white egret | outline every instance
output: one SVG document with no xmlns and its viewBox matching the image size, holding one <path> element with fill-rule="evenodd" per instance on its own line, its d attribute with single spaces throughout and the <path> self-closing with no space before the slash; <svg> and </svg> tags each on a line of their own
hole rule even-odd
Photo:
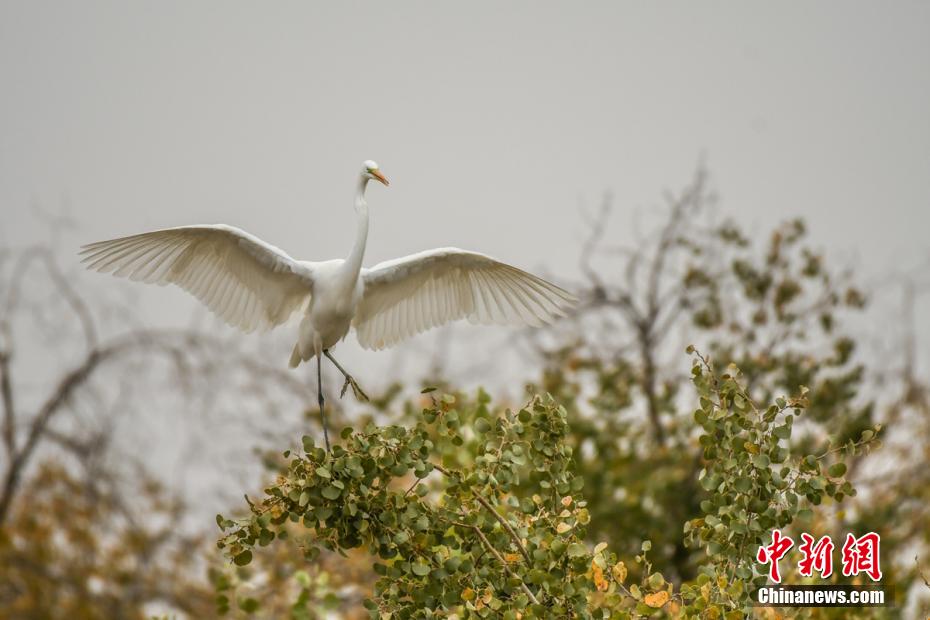
<svg viewBox="0 0 930 620">
<path fill-rule="evenodd" d="M 320 413 L 327 450 L 329 446 L 322 391 L 321 358 L 326 355 L 345 377 L 342 396 L 350 385 L 357 398 L 368 397 L 329 352 L 354 327 L 359 343 L 366 349 L 381 349 L 436 326 L 466 317 L 472 323 L 540 326 L 564 315 L 576 299 L 567 291 L 536 276 L 478 253 L 452 248 L 433 249 L 378 264 L 370 269 L 362 268 L 369 226 L 369 213 L 364 194 L 371 179 L 389 185 L 375 162 L 366 160 L 358 182 L 355 200 L 358 233 L 348 258 L 316 262 L 295 260 L 283 251 L 242 230 L 226 225 L 193 225 L 154 231 L 83 246 L 81 256 L 89 269 L 158 285 L 175 284 L 192 294 L 227 323 L 246 332 L 270 329 L 282 324 L 296 314 L 302 315 L 296 342 L 290 360 L 291 368 L 316 356 Z"/>
</svg>

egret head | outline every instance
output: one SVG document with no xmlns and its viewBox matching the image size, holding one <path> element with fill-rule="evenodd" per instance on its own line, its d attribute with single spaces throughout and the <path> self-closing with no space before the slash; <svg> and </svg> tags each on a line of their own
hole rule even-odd
<svg viewBox="0 0 930 620">
<path fill-rule="evenodd" d="M 370 180 L 377 180 L 386 186 L 390 185 L 388 181 L 380 171 L 377 163 L 371 160 L 366 160 L 363 165 L 362 176 Z"/>
</svg>

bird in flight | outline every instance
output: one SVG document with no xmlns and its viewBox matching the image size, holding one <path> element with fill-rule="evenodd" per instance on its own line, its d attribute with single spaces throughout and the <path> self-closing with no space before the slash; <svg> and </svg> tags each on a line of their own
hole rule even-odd
<svg viewBox="0 0 930 620">
<path fill-rule="evenodd" d="M 357 399 L 368 399 L 356 381 L 335 359 L 330 350 L 354 328 L 359 342 L 365 349 L 383 349 L 430 328 L 464 318 L 472 323 L 540 326 L 565 315 L 577 299 L 563 289 L 536 276 L 482 254 L 454 248 L 438 248 L 387 261 L 366 269 L 362 265 L 368 236 L 369 213 L 365 195 L 370 180 L 390 185 L 374 161 L 365 161 L 358 181 L 354 205 L 357 216 L 357 236 L 348 258 L 318 262 L 302 261 L 242 230 L 228 225 L 193 225 L 160 230 L 84 245 L 80 253 L 88 269 L 158 285 L 174 284 L 191 293 L 228 324 L 247 332 L 275 328 L 298 314 L 301 318 L 290 362 L 291 368 L 316 357 L 320 414 L 327 451 L 329 444 L 322 389 L 321 359 L 325 355 L 345 377 L 342 396 L 350 386 Z"/>
</svg>

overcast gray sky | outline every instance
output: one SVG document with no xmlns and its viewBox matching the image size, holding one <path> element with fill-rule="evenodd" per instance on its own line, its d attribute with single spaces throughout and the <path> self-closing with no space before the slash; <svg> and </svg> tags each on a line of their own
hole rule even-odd
<svg viewBox="0 0 930 620">
<path fill-rule="evenodd" d="M 614 193 L 618 210 L 615 233 L 622 236 L 632 211 L 657 205 L 663 189 L 682 186 L 703 153 L 722 197 L 721 210 L 757 230 L 787 217 L 805 216 L 819 245 L 876 273 L 928 259 L 930 220 L 930 3 L 784 3 L 302 2 L 4 2 L 0 3 L 0 244 L 17 246 L 41 240 L 47 233 L 30 206 L 69 212 L 80 225 L 73 244 L 180 224 L 225 222 L 245 228 L 302 259 L 327 259 L 347 254 L 354 234 L 351 193 L 362 159 L 377 159 L 393 184 L 370 192 L 372 223 L 367 264 L 433 246 L 458 245 L 562 277 L 574 276 L 582 231 L 578 205 L 595 205 L 606 190 Z M 152 323 L 184 321 L 196 304 L 179 291 L 159 290 L 146 294 Z"/>
<path fill-rule="evenodd" d="M 655 203 L 662 188 L 681 185 L 705 152 L 728 211 L 759 225 L 792 215 L 805 215 L 823 242 L 886 264 L 900 253 L 926 251 L 930 178 L 930 3 L 708 3 L 374 2 L 370 3 L 114 2 L 5 2 L 0 5 L 0 199 L 4 208 L 2 243 L 22 244 L 44 233 L 27 209 L 34 201 L 53 209 L 67 199 L 88 240 L 178 224 L 223 221 L 241 226 L 306 259 L 345 255 L 353 238 L 352 185 L 361 160 L 375 158 L 394 182 L 390 190 L 373 190 L 370 262 L 438 244 L 458 244 L 563 274 L 575 268 L 579 198 L 594 202 L 609 189 L 624 209 Z"/>
<path fill-rule="evenodd" d="M 927 260 L 930 217 L 930 4 L 923 2 L 712 3 L 374 2 L 315 3 L 171 2 L 0 2 L 0 245 L 23 245 L 43 239 L 47 232 L 30 207 L 69 211 L 79 225 L 73 244 L 180 224 L 223 222 L 240 226 L 301 258 L 317 260 L 346 255 L 354 234 L 351 194 L 361 160 L 375 158 L 394 184 L 369 192 L 373 217 L 367 264 L 434 246 L 457 245 L 564 277 L 575 274 L 582 228 L 578 205 L 595 205 L 606 190 L 617 198 L 616 234 L 622 236 L 632 211 L 657 205 L 662 190 L 683 185 L 703 153 L 722 197 L 722 210 L 757 230 L 787 217 L 805 216 L 818 244 L 874 273 Z M 181 322 L 196 305 L 179 291 L 159 290 L 145 294 L 151 322 Z"/>
</svg>

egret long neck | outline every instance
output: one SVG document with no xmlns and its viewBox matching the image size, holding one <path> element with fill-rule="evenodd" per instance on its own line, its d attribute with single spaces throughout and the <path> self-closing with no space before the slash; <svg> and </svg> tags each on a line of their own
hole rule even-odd
<svg viewBox="0 0 930 620">
<path fill-rule="evenodd" d="M 368 182 L 367 178 L 361 177 L 359 181 L 355 202 L 355 208 L 357 216 L 357 232 L 355 242 L 351 252 L 345 263 L 345 267 L 353 279 L 357 278 L 360 271 L 367 242 L 369 219 L 368 207 L 365 198 L 365 193 Z"/>
</svg>

